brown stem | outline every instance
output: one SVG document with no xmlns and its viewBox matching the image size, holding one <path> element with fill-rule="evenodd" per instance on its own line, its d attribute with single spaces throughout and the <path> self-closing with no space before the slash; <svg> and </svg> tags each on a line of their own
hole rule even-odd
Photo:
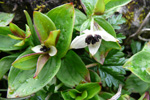
<svg viewBox="0 0 150 100">
<path fill-rule="evenodd" d="M 95 63 L 91 63 L 93 64 L 86 65 L 86 68 L 90 68 L 95 66 L 99 64 Z"/>
</svg>

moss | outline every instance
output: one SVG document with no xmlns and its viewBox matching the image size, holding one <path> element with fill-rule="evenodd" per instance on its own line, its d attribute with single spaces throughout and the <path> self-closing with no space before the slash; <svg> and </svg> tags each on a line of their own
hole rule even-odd
<svg viewBox="0 0 150 100">
<path fill-rule="evenodd" d="M 128 11 L 126 13 L 123 13 L 123 15 L 126 18 L 127 21 L 126 22 L 127 25 L 128 25 L 128 27 L 130 30 L 133 21 L 136 21 L 134 20 L 135 14 L 134 11 L 136 9 L 136 7 L 139 9 L 141 8 L 139 5 L 138 2 L 133 1 L 127 5 L 127 9 Z M 138 19 L 140 21 L 141 24 L 146 15 L 146 13 L 145 11 L 144 8 L 143 8 L 143 10 L 141 11 Z M 143 6 L 142 6 L 143 7 Z M 137 15 L 136 16 L 137 16 Z"/>
</svg>

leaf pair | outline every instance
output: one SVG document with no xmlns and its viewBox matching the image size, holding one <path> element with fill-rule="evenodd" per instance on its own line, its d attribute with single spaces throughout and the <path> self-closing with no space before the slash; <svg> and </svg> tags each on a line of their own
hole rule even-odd
<svg viewBox="0 0 150 100">
<path fill-rule="evenodd" d="M 95 96 L 100 92 L 101 88 L 100 84 L 98 83 L 86 83 L 82 84 L 79 84 L 79 85 L 74 88 L 76 89 L 72 89 L 67 92 L 63 92 L 61 93 L 64 99 L 65 100 L 84 100 L 82 99 L 87 100 L 91 100 L 89 99 L 93 100 L 91 99 L 96 97 Z"/>
<path fill-rule="evenodd" d="M 16 25 L 12 23 L 11 24 L 10 22 L 9 27 L 11 31 L 14 35 L 10 34 L 7 35 L 13 39 L 18 40 L 22 40 L 14 45 L 15 46 L 23 46 L 27 40 L 27 38 L 29 38 L 31 34 L 29 27 L 26 25 L 26 32 L 25 32 Z"/>
<path fill-rule="evenodd" d="M 16 44 L 21 41 L 17 40 L 16 40 L 9 37 L 8 34 L 9 34 L 13 35 L 9 28 L 10 27 L 0 27 L 0 38 L 1 42 L 0 45 L 0 50 L 5 51 L 18 50 L 19 50 L 25 47 L 25 45 L 23 46 L 13 46 Z"/>
</svg>

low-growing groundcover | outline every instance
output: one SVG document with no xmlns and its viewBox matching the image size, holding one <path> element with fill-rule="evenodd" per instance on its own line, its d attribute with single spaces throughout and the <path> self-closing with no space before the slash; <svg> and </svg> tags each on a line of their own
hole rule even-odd
<svg viewBox="0 0 150 100">
<path fill-rule="evenodd" d="M 115 29 L 119 29 L 121 24 L 125 23 L 127 21 L 120 15 L 112 15 L 116 10 L 122 6 L 127 4 L 132 0 L 80 0 L 84 12 L 81 11 L 75 8 L 73 3 L 69 3 L 56 7 L 45 13 L 38 11 L 33 11 L 33 19 L 29 16 L 28 12 L 24 10 L 27 22 L 25 30 L 19 28 L 16 24 L 12 22 L 14 15 L 6 13 L 0 13 L 0 49 L 2 53 L 8 55 L 0 58 L 0 78 L 5 83 L 0 83 L 0 99 L 21 100 L 21 99 L 30 100 L 138 100 L 149 100 L 150 84 L 150 42 L 145 43 L 143 49 L 139 42 L 133 41 L 131 45 L 133 56 L 126 58 L 126 54 L 123 52 L 124 48 L 123 41 L 126 37 L 122 33 L 116 34 Z M 7 92 L 7 97 L 4 96 L 4 91 Z M 131 96 L 136 93 L 139 96 Z M 7 87 L 7 90 L 1 86 Z M 5 85 L 7 81 L 8 86 Z"/>
</svg>

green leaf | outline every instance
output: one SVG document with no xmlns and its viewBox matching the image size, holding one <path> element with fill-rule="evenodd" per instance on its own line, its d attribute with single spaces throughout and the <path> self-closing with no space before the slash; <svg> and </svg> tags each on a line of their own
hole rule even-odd
<svg viewBox="0 0 150 100">
<path fill-rule="evenodd" d="M 18 54 L 12 54 L 14 55 L 6 56 L 0 59 L 0 80 L 3 76 L 3 74 L 4 76 L 6 72 L 10 69 L 11 65 L 16 58 L 17 58 Z"/>
<path fill-rule="evenodd" d="M 105 41 L 104 40 L 102 41 L 104 46 L 109 49 L 112 48 L 110 49 L 114 48 L 112 49 L 119 49 L 117 50 L 121 49 L 121 47 L 119 43 L 117 42 Z"/>
<path fill-rule="evenodd" d="M 35 79 L 37 76 L 40 72 L 48 60 L 50 56 L 47 54 L 43 55 L 45 54 L 41 55 L 38 57 L 36 68 L 36 71 L 34 77 Z"/>
<path fill-rule="evenodd" d="M 143 51 L 145 51 L 150 52 L 150 48 L 149 50 L 150 46 L 150 42 L 146 43 L 142 50 Z"/>
<path fill-rule="evenodd" d="M 91 20 L 92 19 L 88 19 L 81 25 L 80 32 L 82 32 L 83 31 L 90 28 Z M 81 33 L 81 34 L 82 34 L 83 33 Z"/>
<path fill-rule="evenodd" d="M 105 6 L 105 11 L 106 13 L 112 10 L 121 6 L 123 6 L 129 3 L 130 2 L 132 1 L 130 0 L 110 0 Z"/>
<path fill-rule="evenodd" d="M 42 43 L 46 40 L 49 35 L 50 31 L 56 30 L 55 24 L 53 22 L 50 18 L 43 14 L 39 12 L 35 11 L 34 10 L 33 18 L 35 26 L 35 29 L 39 39 L 41 42 Z"/>
<path fill-rule="evenodd" d="M 103 65 L 103 64 L 105 60 L 105 58 L 110 50 L 113 49 L 120 49 L 121 48 L 119 44 L 119 43 L 114 42 L 110 42 L 102 40 L 102 42 L 100 48 L 99 48 L 97 53 L 94 55 L 94 59 L 98 62 Z"/>
<path fill-rule="evenodd" d="M 84 10 L 88 16 L 91 16 L 93 13 L 95 6 L 97 2 L 97 0 L 81 0 L 81 4 Z"/>
<path fill-rule="evenodd" d="M 26 37 L 24 38 L 29 38 L 31 36 L 31 32 L 29 27 L 26 23 L 25 27 L 26 25 Z"/>
<path fill-rule="evenodd" d="M 60 79 L 65 85 L 70 86 L 74 86 L 78 84 L 79 84 L 80 81 L 84 80 L 85 76 L 87 75 L 88 71 L 85 66 L 85 65 L 77 54 L 72 51 L 69 51 L 66 55 L 62 61 L 61 67 L 58 73 L 57 74 L 58 79 Z"/>
<path fill-rule="evenodd" d="M 23 46 L 25 44 L 25 40 L 23 40 L 19 42 L 14 45 L 15 46 Z"/>
<path fill-rule="evenodd" d="M 106 92 L 102 92 L 100 95 L 100 96 L 102 99 L 103 100 L 107 100 L 111 98 L 114 94 L 113 94 Z M 100 100 L 101 100 L 101 99 L 100 98 Z"/>
<path fill-rule="evenodd" d="M 16 60 L 12 65 L 13 67 L 24 70 L 29 70 L 35 68 L 37 63 L 38 57 L 42 54 L 38 53 L 31 53 L 33 54 L 28 54 Z"/>
<path fill-rule="evenodd" d="M 107 86 L 111 87 L 113 84 L 115 87 L 119 87 L 117 86 L 121 83 L 124 83 L 124 76 L 123 76 L 126 72 L 125 73 L 125 69 L 122 68 L 122 66 L 125 62 L 125 60 L 123 52 L 116 50 L 111 50 L 108 54 L 103 65 L 100 66 L 99 71 L 103 85 L 104 85 L 106 82 Z"/>
<path fill-rule="evenodd" d="M 131 74 L 126 81 L 125 88 L 129 90 L 128 91 L 132 92 L 137 93 L 143 94 L 145 92 L 150 88 L 150 84 L 143 81 L 133 74 Z"/>
<path fill-rule="evenodd" d="M 79 10 L 77 9 L 75 9 L 75 14 L 76 18 L 75 19 L 75 23 L 74 28 L 79 31 L 80 31 L 81 25 L 82 25 L 84 21 L 86 21 L 87 18 L 86 15 Z"/>
<path fill-rule="evenodd" d="M 103 100 L 98 96 L 100 95 L 96 95 L 92 98 L 88 100 Z"/>
<path fill-rule="evenodd" d="M 70 96 L 69 92 L 65 91 L 61 92 L 61 94 L 64 100 L 75 100 Z"/>
<path fill-rule="evenodd" d="M 101 80 L 98 74 L 95 72 L 91 70 L 89 71 L 90 73 L 90 78 L 91 82 L 101 82 Z"/>
<path fill-rule="evenodd" d="M 126 22 L 126 19 L 122 17 L 122 14 L 118 14 L 120 15 L 115 16 L 117 15 L 112 15 L 109 19 L 108 17 L 108 22 L 112 25 L 114 29 L 121 29 L 121 26 L 120 25 Z"/>
<path fill-rule="evenodd" d="M 94 59 L 101 64 L 103 64 L 106 56 L 107 56 L 108 52 L 113 48 L 114 49 L 120 49 L 121 47 L 118 42 L 104 41 L 103 39 L 100 47 L 98 51 L 94 56 Z M 115 37 L 116 39 L 116 34 L 112 26 L 110 26 L 112 25 L 108 23 L 105 19 L 101 18 L 98 18 L 96 17 L 94 18 L 97 23 L 106 31 L 111 35 Z"/>
<path fill-rule="evenodd" d="M 125 39 L 127 37 L 121 33 L 119 33 L 118 35 L 117 33 L 117 38 L 119 41 L 119 43 L 123 43 L 123 39 Z"/>
<path fill-rule="evenodd" d="M 112 0 L 104 0 L 105 5 Z"/>
<path fill-rule="evenodd" d="M 87 91 L 82 91 L 84 92 L 80 95 L 82 96 L 77 96 L 75 100 L 84 100 L 87 96 Z"/>
<path fill-rule="evenodd" d="M 98 50 L 98 51 L 93 57 L 96 61 L 103 65 L 104 61 L 105 61 L 105 57 L 106 57 L 108 53 L 112 48 L 108 47 L 110 48 L 105 47 L 106 42 L 104 45 L 103 41 L 104 42 L 103 40 L 100 47 Z"/>
<path fill-rule="evenodd" d="M 80 92 L 79 91 L 75 89 L 71 89 L 69 92 L 69 94 L 71 97 L 72 98 L 76 98 L 77 94 L 78 94 L 82 93 Z"/>
<path fill-rule="evenodd" d="M 94 14 L 97 15 L 102 15 L 104 13 L 105 9 L 105 5 L 104 0 L 97 0 L 94 10 Z"/>
<path fill-rule="evenodd" d="M 60 58 L 55 57 L 51 57 L 47 62 L 40 73 L 39 74 L 37 78 L 35 79 L 33 78 L 35 71 L 35 69 L 31 70 L 22 70 L 12 67 L 11 68 L 8 78 L 8 85 L 9 89 L 8 87 L 7 97 L 10 98 L 22 97 L 30 95 L 36 92 L 41 89 L 47 84 L 51 81 L 58 71 L 60 67 L 61 62 Z M 25 52 L 24 55 L 26 54 Z"/>
<path fill-rule="evenodd" d="M 87 96 L 87 91 L 86 90 L 82 92 L 84 93 L 81 94 L 82 99 L 85 99 Z"/>
<path fill-rule="evenodd" d="M 131 49 L 133 54 L 134 54 L 138 52 L 142 49 L 142 46 L 141 42 L 136 41 L 132 40 L 131 45 Z"/>
<path fill-rule="evenodd" d="M 56 46 L 58 51 L 57 56 L 58 54 L 60 58 L 61 57 L 65 56 L 65 55 L 67 52 L 70 46 L 71 41 L 72 37 L 73 27 L 74 26 L 75 14 L 74 8 L 72 3 L 68 3 L 70 4 L 65 4 L 61 6 L 59 6 L 49 11 L 47 14 L 48 17 L 51 18 L 51 19 L 55 24 L 58 30 L 59 28 L 61 32 L 59 38 L 58 42 Z"/>
<path fill-rule="evenodd" d="M 147 71 L 150 67 L 149 68 L 150 60 L 150 55 L 149 48 L 150 50 L 150 45 L 149 45 L 150 43 L 147 43 L 143 49 L 143 50 L 139 52 L 134 55 L 125 63 L 123 67 L 128 69 L 137 76 L 144 81 L 150 83 L 150 75 Z"/>
<path fill-rule="evenodd" d="M 25 32 L 16 25 L 12 23 L 10 23 L 9 26 L 12 33 L 16 36 L 23 38 L 25 38 Z"/>
<path fill-rule="evenodd" d="M 33 26 L 32 21 L 27 11 L 25 9 L 24 11 L 27 21 L 28 24 L 32 35 L 31 36 L 31 40 L 33 41 L 34 45 L 39 45 L 40 43 L 40 42 L 37 35 Z"/>
<path fill-rule="evenodd" d="M 83 83 L 85 84 L 81 84 L 76 87 L 77 90 L 81 92 L 87 91 L 87 96 L 85 100 L 91 99 L 93 97 L 100 92 L 101 88 L 100 84 L 98 83 Z"/>
<path fill-rule="evenodd" d="M 115 31 L 109 22 L 108 22 L 104 19 L 103 18 L 99 18 L 95 17 L 94 19 L 103 29 L 116 38 L 116 32 Z"/>
<path fill-rule="evenodd" d="M 138 100 L 149 100 L 150 98 L 150 96 L 149 92 L 145 92 Z"/>
<path fill-rule="evenodd" d="M 10 34 L 8 34 L 9 37 L 16 40 L 23 40 L 23 38 Z"/>
<path fill-rule="evenodd" d="M 50 47 L 51 46 L 55 46 L 56 45 L 60 35 L 60 30 L 53 30 L 55 31 L 51 31 L 48 37 L 44 42 L 45 46 Z"/>
<path fill-rule="evenodd" d="M 35 93 L 35 95 L 30 97 L 30 98 L 24 100 L 44 100 L 47 96 L 47 91 L 46 91 L 43 89 Z"/>
<path fill-rule="evenodd" d="M 8 25 L 13 19 L 14 18 L 14 14 L 7 13 L 1 12 L 0 13 L 0 27 L 4 27 Z"/>
<path fill-rule="evenodd" d="M 24 48 L 26 46 L 18 47 L 14 46 L 15 44 L 19 42 L 19 40 L 15 40 L 9 37 L 8 34 L 12 34 L 9 28 L 10 27 L 0 27 L 0 42 L 1 40 L 0 46 L 0 50 L 7 51 L 16 50 Z"/>
</svg>

